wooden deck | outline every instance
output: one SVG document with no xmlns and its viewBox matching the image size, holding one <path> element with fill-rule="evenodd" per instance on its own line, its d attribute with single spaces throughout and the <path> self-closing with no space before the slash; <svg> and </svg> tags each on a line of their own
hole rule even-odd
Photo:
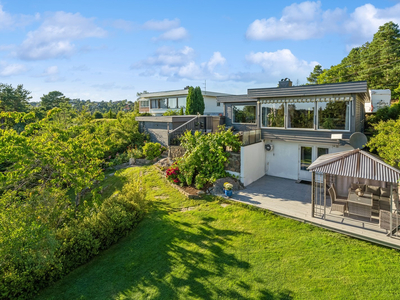
<svg viewBox="0 0 400 300">
<path fill-rule="evenodd" d="M 388 237 L 385 230 L 379 228 L 379 221 L 377 216 L 373 217 L 371 222 L 366 218 L 351 216 L 343 216 L 335 212 L 330 213 L 330 207 L 328 206 L 325 213 L 322 205 L 315 210 L 316 217 L 311 217 L 311 184 L 297 183 L 293 180 L 269 176 L 265 176 L 248 186 L 243 190 L 239 192 L 235 192 L 231 199 L 273 211 L 277 214 L 321 227 L 353 237 L 400 250 L 400 236 Z"/>
</svg>

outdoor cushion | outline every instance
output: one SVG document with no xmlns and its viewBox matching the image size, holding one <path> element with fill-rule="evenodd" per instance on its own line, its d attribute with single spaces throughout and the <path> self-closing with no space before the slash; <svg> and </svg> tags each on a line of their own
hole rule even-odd
<svg viewBox="0 0 400 300">
<path fill-rule="evenodd" d="M 390 188 L 382 188 L 381 186 L 380 191 L 380 196 L 383 197 L 390 197 Z"/>
<path fill-rule="evenodd" d="M 365 192 L 365 189 L 366 185 L 365 184 L 353 183 L 351 185 L 351 190 L 356 190 L 357 188 L 361 188 L 362 191 Z"/>
<path fill-rule="evenodd" d="M 380 187 L 376 186 L 372 186 L 368 185 L 366 187 L 366 192 L 371 193 L 374 195 L 380 196 Z"/>
</svg>

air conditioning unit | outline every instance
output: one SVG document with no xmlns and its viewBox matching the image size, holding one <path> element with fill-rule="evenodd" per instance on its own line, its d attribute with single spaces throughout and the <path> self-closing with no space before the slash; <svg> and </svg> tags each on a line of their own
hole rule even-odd
<svg viewBox="0 0 400 300">
<path fill-rule="evenodd" d="M 274 148 L 275 147 L 271 144 L 265 144 L 265 150 L 268 151 L 272 151 Z"/>
</svg>

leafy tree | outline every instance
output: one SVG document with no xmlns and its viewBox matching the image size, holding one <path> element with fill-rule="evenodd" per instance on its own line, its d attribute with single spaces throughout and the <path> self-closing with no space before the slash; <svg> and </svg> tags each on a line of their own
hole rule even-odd
<svg viewBox="0 0 400 300">
<path fill-rule="evenodd" d="M 93 115 L 94 118 L 97 119 L 102 119 L 103 118 L 103 114 L 101 112 L 97 111 L 96 111 L 95 112 Z"/>
<path fill-rule="evenodd" d="M 4 84 L 0 83 L 0 111 L 4 111 L 25 112 L 29 111 L 28 101 L 32 98 L 29 91 L 25 90 L 22 85 L 18 85 L 17 88 L 13 88 L 12 85 Z"/>
<path fill-rule="evenodd" d="M 116 114 L 113 113 L 111 109 L 110 110 L 102 116 L 105 118 L 111 119 L 115 119 L 116 118 Z"/>
<path fill-rule="evenodd" d="M 50 110 L 54 108 L 59 107 L 63 104 L 69 103 L 70 99 L 65 97 L 64 94 L 58 91 L 52 91 L 47 94 L 42 96 L 40 105 L 46 110 Z"/>
<path fill-rule="evenodd" d="M 181 107 L 179 113 L 179 115 L 184 115 L 184 112 L 183 107 Z"/>
<path fill-rule="evenodd" d="M 133 107 L 134 112 L 139 113 L 139 101 L 135 101 L 134 104 L 134 109 Z"/>
<path fill-rule="evenodd" d="M 400 119 L 396 120 L 389 120 L 385 122 L 381 122 L 375 125 L 374 129 L 379 133 L 372 137 L 367 145 L 371 151 L 375 151 L 388 163 L 400 169 Z"/>
<path fill-rule="evenodd" d="M 181 140 L 181 145 L 186 151 L 183 157 L 178 161 L 177 165 L 179 169 L 179 173 L 178 178 L 181 183 L 189 185 L 195 184 L 196 188 L 201 188 L 207 183 L 212 183 L 219 178 L 229 176 L 225 170 L 225 164 L 228 159 L 229 153 L 225 152 L 226 147 L 231 147 L 233 151 L 238 151 L 242 142 L 239 141 L 239 136 L 233 134 L 231 130 L 225 131 L 225 127 L 221 126 L 218 132 L 204 135 L 200 131 L 196 131 L 193 135 L 191 131 L 186 131 Z"/>
<path fill-rule="evenodd" d="M 309 77 L 307 77 L 308 84 L 317 84 L 317 80 L 319 76 L 323 73 L 322 66 L 320 65 L 316 65 L 311 73 Z"/>
<path fill-rule="evenodd" d="M 399 98 L 400 92 L 397 88 L 400 81 L 400 33 L 399 26 L 393 22 L 389 22 L 380 27 L 370 44 L 369 41 L 360 47 L 353 48 L 348 55 L 341 62 L 341 63 L 323 71 L 317 78 L 317 84 L 355 81 L 366 80 L 370 89 L 391 89 L 393 98 Z"/>
</svg>

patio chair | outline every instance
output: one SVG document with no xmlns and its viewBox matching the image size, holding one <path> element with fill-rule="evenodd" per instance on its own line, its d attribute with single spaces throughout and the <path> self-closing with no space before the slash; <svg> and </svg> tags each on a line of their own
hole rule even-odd
<svg viewBox="0 0 400 300">
<path fill-rule="evenodd" d="M 331 200 L 331 212 L 333 211 L 337 211 L 342 213 L 344 217 L 344 214 L 346 210 L 346 203 L 344 199 L 340 199 L 340 200 L 336 198 L 336 193 L 333 183 L 330 188 L 328 190 Z"/>
<path fill-rule="evenodd" d="M 392 231 L 392 234 L 399 230 L 400 224 L 400 215 L 392 213 L 392 229 L 390 226 L 390 212 L 385 210 L 380 210 L 379 219 L 379 225 L 381 229 L 385 229 L 387 231 Z"/>
</svg>

